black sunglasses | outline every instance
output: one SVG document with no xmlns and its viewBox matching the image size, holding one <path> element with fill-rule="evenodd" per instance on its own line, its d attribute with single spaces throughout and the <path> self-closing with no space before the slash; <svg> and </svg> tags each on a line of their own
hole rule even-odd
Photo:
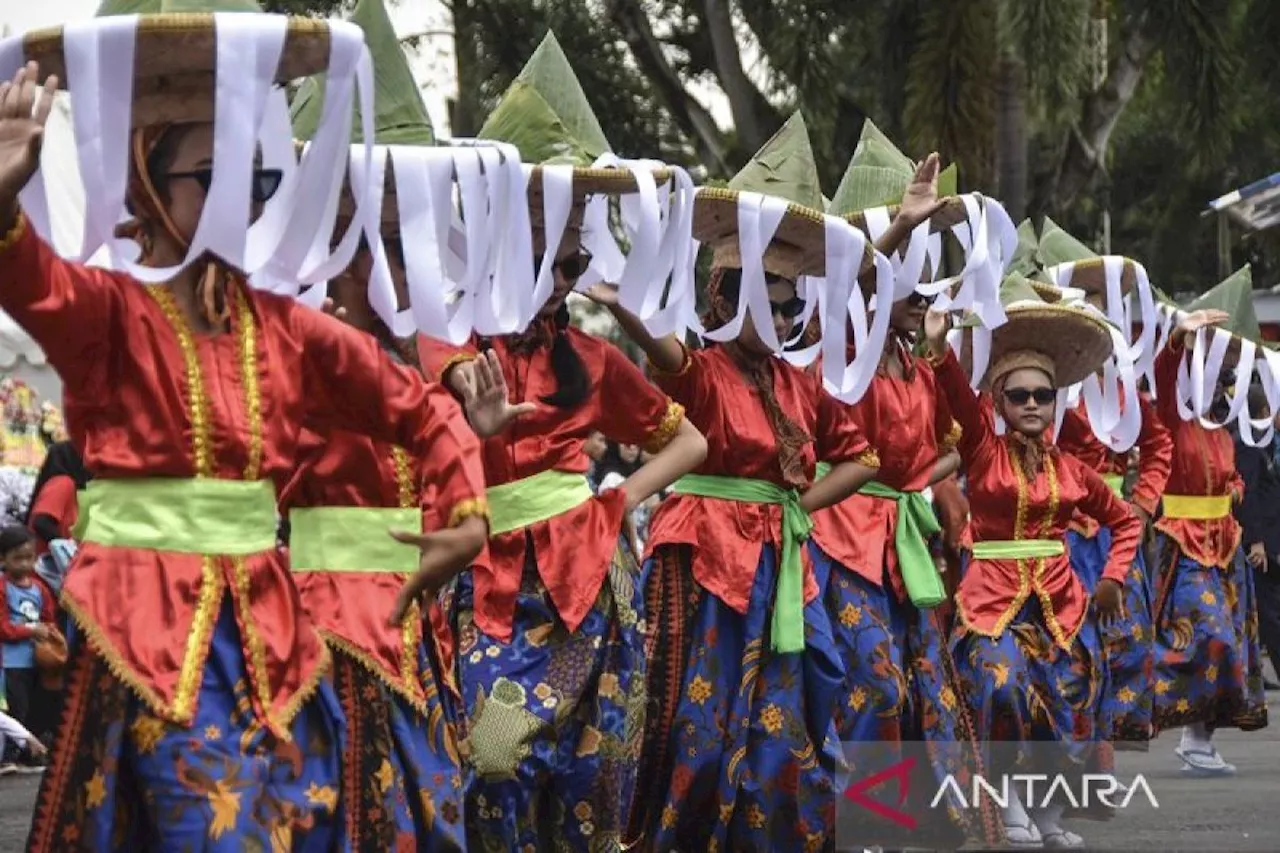
<svg viewBox="0 0 1280 853">
<path fill-rule="evenodd" d="M 559 270 L 566 280 L 575 281 L 584 275 L 590 266 L 593 256 L 588 252 L 580 250 L 577 254 L 554 260 L 552 270 Z M 535 272 L 540 269 L 543 261 L 543 255 L 535 256 Z"/>
<path fill-rule="evenodd" d="M 913 291 L 905 300 L 910 307 L 928 307 L 933 305 L 937 295 L 927 295 Z"/>
<path fill-rule="evenodd" d="M 1034 389 L 1018 388 L 1012 388 L 1003 390 L 1004 397 L 1012 404 L 1018 406 L 1024 406 L 1033 399 L 1038 406 L 1045 406 L 1055 402 L 1057 391 L 1051 388 L 1038 388 Z"/>
<path fill-rule="evenodd" d="M 797 297 L 793 297 L 781 303 L 770 301 L 771 313 L 782 316 L 785 319 L 791 320 L 798 317 L 803 313 L 805 306 L 805 301 Z"/>
<path fill-rule="evenodd" d="M 257 203 L 266 203 L 278 190 L 283 178 L 283 172 L 279 169 L 257 168 L 252 172 L 251 191 L 251 199 Z M 166 181 L 176 178 L 188 178 L 197 182 L 205 193 L 209 192 L 212 183 L 213 171 L 212 167 L 207 167 L 184 172 L 171 172 L 164 176 Z"/>
</svg>

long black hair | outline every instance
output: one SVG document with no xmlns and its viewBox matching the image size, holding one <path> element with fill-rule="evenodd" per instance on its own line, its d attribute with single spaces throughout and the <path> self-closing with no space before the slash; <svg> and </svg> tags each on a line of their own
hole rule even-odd
<svg viewBox="0 0 1280 853">
<path fill-rule="evenodd" d="M 587 399 L 592 389 L 590 377 L 566 330 L 570 324 L 570 315 L 567 303 L 563 303 L 558 309 L 554 319 L 556 331 L 550 354 L 552 368 L 557 381 L 556 391 L 541 398 L 543 403 L 561 409 L 575 409 Z"/>
<path fill-rule="evenodd" d="M 78 451 L 70 441 L 60 441 L 50 445 L 44 462 L 34 483 L 26 516 L 23 520 L 25 524 L 30 524 L 30 506 L 34 506 L 36 499 L 44 485 L 51 479 L 57 476 L 68 476 L 72 478 L 78 490 L 84 489 L 91 477 Z"/>
</svg>

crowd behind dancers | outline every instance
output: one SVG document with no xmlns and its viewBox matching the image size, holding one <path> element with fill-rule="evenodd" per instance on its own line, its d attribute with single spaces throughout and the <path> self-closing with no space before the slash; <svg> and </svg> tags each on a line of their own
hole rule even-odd
<svg viewBox="0 0 1280 853">
<path fill-rule="evenodd" d="M 1246 495 L 1230 433 L 1199 421 L 1234 410 L 1228 373 L 1259 340 L 1245 273 L 1222 282 L 1138 348 L 1116 319 L 1126 298 L 1153 298 L 1135 261 L 1099 258 L 1052 223 L 1023 226 L 999 293 L 1000 314 L 954 310 L 934 239 L 971 214 L 935 153 L 914 164 L 869 122 L 830 202 L 821 190 L 807 128 L 797 112 L 726 186 L 697 194 L 690 231 L 712 258 L 695 335 L 655 331 L 616 284 L 599 280 L 597 199 L 625 196 L 671 176 L 661 164 L 601 168 L 613 154 L 555 37 L 546 37 L 479 132 L 529 163 L 528 234 L 501 236 L 534 271 L 540 300 L 523 330 L 439 337 L 413 331 L 425 274 L 397 197 L 412 185 L 386 168 L 382 209 L 369 214 L 354 176 L 344 180 L 321 243 L 349 257 L 316 307 L 271 291 L 215 251 L 192 252 L 215 205 L 214 153 L 228 145 L 214 114 L 215 49 L 275 21 L 234 4 L 244 28 L 223 33 L 191 3 L 169 19 L 162 1 L 139 24 L 122 235 L 138 245 L 139 257 L 110 270 L 65 260 L 48 245 L 24 189 L 35 174 L 56 79 L 40 67 L 67 68 L 63 35 L 18 37 L 27 61 L 0 89 L 0 304 L 42 347 L 63 381 L 70 444 L 54 453 L 27 527 L 0 530 L 9 616 L 1 631 L 17 697 L 35 692 L 37 647 L 57 664 L 63 710 L 39 793 L 28 850 L 821 851 L 835 849 L 839 786 L 859 759 L 849 744 L 928 745 L 925 776 L 1016 771 L 1011 755 L 1035 755 L 1074 776 L 1115 768 L 1116 752 L 1180 727 L 1177 753 L 1191 774 L 1232 775 L 1212 733 L 1267 725 L 1252 569 L 1271 557 L 1243 535 L 1232 512 Z M 371 54 L 377 100 L 357 122 L 395 165 L 439 144 L 381 0 L 360 0 L 351 16 Z M 306 76 L 290 107 L 295 137 L 315 154 L 350 117 L 323 104 L 352 81 L 329 64 L 327 24 L 288 22 L 280 69 L 247 71 L 242 84 Z M 807 366 L 776 357 L 774 341 L 800 348 L 828 334 L 804 281 L 841 270 L 832 217 L 858 230 L 846 284 L 884 317 L 882 351 L 830 350 Z M 932 811 L 949 842 L 1079 849 L 1061 805 L 1013 800 Z M 1228 335 L 1206 409 L 1188 414 L 1180 369 L 1219 330 Z M 573 326 L 568 303 L 575 288 L 606 309 L 645 356 L 644 372 L 615 344 Z M 239 189 L 256 216 L 285 184 L 282 171 L 255 159 Z M 872 365 L 856 403 L 829 392 L 833 362 Z M 36 572 L 37 540 L 68 565 L 56 592 Z M 1121 404 L 1102 413 L 1061 393 L 1092 383 Z M 761 196 L 778 202 L 773 237 L 760 241 L 751 213 Z M 4 732 L 40 760 L 43 740 L 0 716 Z M 99 17 L 138 12 L 138 3 L 105 0 Z M 1118 422 L 1138 425 L 1117 448 Z M 1136 447 L 1137 482 L 1124 482 Z"/>
</svg>

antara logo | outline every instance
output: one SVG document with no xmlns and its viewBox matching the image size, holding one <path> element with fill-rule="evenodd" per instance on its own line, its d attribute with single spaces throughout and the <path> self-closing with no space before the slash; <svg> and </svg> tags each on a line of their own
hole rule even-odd
<svg viewBox="0 0 1280 853">
<path fill-rule="evenodd" d="M 1014 774 L 995 777 L 995 784 L 982 775 L 972 775 L 967 797 L 964 787 L 949 773 L 942 781 L 929 807 L 936 808 L 949 796 L 952 804 L 965 809 L 975 808 L 983 795 L 989 796 L 999 808 L 1008 808 L 1013 793 L 1028 808 L 1044 808 L 1053 803 L 1061 803 L 1075 809 L 1086 809 L 1096 804 L 1112 809 L 1125 809 L 1141 791 L 1152 808 L 1160 808 L 1159 803 L 1143 775 L 1138 774 L 1127 787 L 1110 774 L 1087 774 L 1071 779 L 1061 774 Z"/>
<path fill-rule="evenodd" d="M 914 830 L 917 826 L 916 819 L 901 809 L 909 794 L 910 782 L 910 774 L 916 763 L 916 759 L 912 757 L 900 761 L 881 771 L 852 784 L 844 792 L 845 798 L 878 816 L 891 821 L 909 830 Z M 869 797 L 868 792 L 890 780 L 896 780 L 898 794 L 895 808 Z"/>
</svg>

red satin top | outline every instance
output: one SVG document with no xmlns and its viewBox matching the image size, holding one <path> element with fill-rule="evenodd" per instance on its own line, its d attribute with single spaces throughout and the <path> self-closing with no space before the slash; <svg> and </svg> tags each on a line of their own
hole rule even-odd
<svg viewBox="0 0 1280 853">
<path fill-rule="evenodd" d="M 1139 455 L 1138 477 L 1132 493 L 1132 502 L 1143 509 L 1150 516 L 1154 516 L 1169 477 L 1172 463 L 1173 441 L 1147 394 L 1140 394 L 1141 426 L 1136 445 Z M 1128 454 L 1114 452 L 1093 434 L 1083 402 L 1066 412 L 1057 444 L 1066 453 L 1070 454 L 1101 474 L 1124 476 L 1128 470 Z M 1071 527 L 1089 537 L 1096 536 L 1098 529 L 1097 521 L 1078 513 Z"/>
<path fill-rule="evenodd" d="M 480 444 L 456 401 L 440 386 L 432 384 L 433 393 L 426 404 L 433 409 L 430 455 L 414 459 L 402 448 L 347 432 L 335 432 L 327 439 L 305 430 L 300 443 L 298 471 L 280 495 L 281 514 L 302 507 L 422 507 L 424 532 L 455 526 L 468 517 L 486 514 Z M 326 640 L 353 657 L 426 715 L 435 680 L 420 676 L 418 654 L 423 638 L 423 619 L 415 606 L 399 628 L 386 624 L 405 578 L 396 572 L 293 571 L 303 603 Z M 448 678 L 451 645 L 446 626 L 445 634 L 435 636 L 442 673 Z M 371 529 L 368 536 L 386 536 L 384 529 Z"/>
<path fill-rule="evenodd" d="M 968 378 L 951 350 L 935 369 L 939 384 L 963 430 L 958 446 L 966 467 L 973 542 L 1033 539 L 1062 541 L 1072 516 L 1078 509 L 1111 529 L 1114 541 L 1102 576 L 1123 584 L 1139 543 L 1143 525 L 1091 467 L 1051 445 L 1045 445 L 1042 469 L 1029 479 L 1023 467 L 1021 451 L 1013 446 L 1019 439 L 1012 433 L 1001 436 L 995 432 L 994 410 L 989 398 L 979 399 L 970 388 Z M 955 595 L 957 612 L 967 629 L 986 636 L 999 637 L 1033 593 L 1039 598 L 1048 629 L 1058 645 L 1068 650 L 1087 615 L 1089 597 L 1065 555 L 1032 559 L 972 559 Z"/>
<path fill-rule="evenodd" d="M 938 393 L 932 367 L 899 344 L 898 354 L 908 365 L 903 378 L 897 378 L 882 368 L 873 378 L 864 397 L 849 408 L 851 416 L 879 456 L 880 467 L 875 480 L 899 491 L 921 492 L 926 488 L 938 459 L 956 446 L 961 430 Z M 858 493 L 840 503 L 814 514 L 814 539 L 827 555 L 879 587 L 887 571 L 899 600 L 905 600 L 905 590 L 893 545 L 897 519 L 897 502 Z"/>
<path fill-rule="evenodd" d="M 565 330 L 590 378 L 592 391 L 582 405 L 567 411 L 540 402 L 556 390 L 557 382 L 551 365 L 549 340 L 528 348 L 513 349 L 509 338 L 492 338 L 489 345 L 499 357 L 512 403 L 534 402 L 539 410 L 515 421 L 506 431 L 483 442 L 482 455 L 486 481 L 490 487 L 520 480 L 548 470 L 586 475 L 590 461 L 581 448 L 594 430 L 619 443 L 636 444 L 656 453 L 673 438 L 684 416 L 683 409 L 651 385 L 624 353 L 608 342 L 572 328 Z M 572 510 L 527 528 L 492 536 L 474 568 L 476 624 L 488 635 L 509 642 L 516 603 L 527 555 L 525 543 L 532 542 L 538 572 L 566 629 L 574 632 L 594 604 L 616 551 L 625 512 L 625 494 L 610 489 Z M 458 348 L 420 335 L 418 352 L 427 376 L 443 376 L 450 367 L 477 355 L 476 340 Z"/>
<path fill-rule="evenodd" d="M 62 260 L 23 223 L 0 249 L 0 305 L 39 343 L 63 381 L 65 423 L 88 468 L 100 479 L 136 477 L 270 479 L 279 487 L 293 474 L 303 422 L 328 430 L 368 431 L 374 438 L 403 445 L 422 457 L 431 454 L 435 412 L 427 403 L 436 391 L 415 372 L 391 363 L 372 338 L 291 300 L 234 284 L 228 287 L 230 333 L 200 336 L 190 328 L 168 288 L 143 285 L 124 273 L 82 266 Z M 327 669 L 327 652 L 301 606 L 281 553 L 274 549 L 245 557 L 207 556 L 108 546 L 82 542 L 63 591 L 63 602 L 93 647 L 158 716 L 185 726 L 193 717 L 206 656 L 223 597 L 230 596 L 238 622 L 250 685 L 249 700 L 260 721 L 287 740 L 288 725 Z"/>
<path fill-rule="evenodd" d="M 707 437 L 708 455 L 696 473 L 764 480 L 788 489 L 779 462 L 775 433 L 757 392 L 722 346 L 686 353 L 685 364 L 678 374 L 655 374 L 655 382 L 687 408 L 689 419 Z M 692 572 L 698 583 L 737 612 L 745 614 L 764 544 L 779 545 L 783 511 L 780 506 L 721 501 L 694 495 L 673 494 L 665 500 L 650 522 L 649 551 L 665 546 L 686 545 L 692 549 Z M 810 485 L 818 458 L 834 464 L 853 460 L 876 466 L 876 456 L 848 409 L 825 392 L 819 375 L 771 358 L 774 392 L 782 411 L 815 440 L 803 448 L 804 467 Z M 802 549 L 806 604 L 819 594 L 807 549 Z"/>
<path fill-rule="evenodd" d="M 48 515 L 57 522 L 61 539 L 69 539 L 78 519 L 78 503 L 76 483 L 72 477 L 65 475 L 50 477 L 41 487 L 39 493 L 35 495 L 27 517 L 33 522 L 38 515 Z M 48 552 L 48 543 L 37 535 L 37 554 L 42 555 Z"/>
<path fill-rule="evenodd" d="M 1178 411 L 1176 399 L 1176 379 L 1184 348 L 1181 344 L 1170 344 L 1156 356 L 1154 373 L 1156 382 L 1158 415 L 1172 436 L 1173 448 L 1171 472 L 1165 490 L 1167 494 L 1190 496 L 1230 495 L 1237 500 L 1243 496 L 1244 483 L 1236 468 L 1234 440 L 1227 429 L 1207 430 L 1196 420 L 1183 420 Z M 1220 518 L 1208 520 L 1159 518 L 1156 529 L 1172 538 L 1186 556 L 1205 566 L 1229 568 L 1241 543 L 1242 532 L 1232 512 Z"/>
</svg>

